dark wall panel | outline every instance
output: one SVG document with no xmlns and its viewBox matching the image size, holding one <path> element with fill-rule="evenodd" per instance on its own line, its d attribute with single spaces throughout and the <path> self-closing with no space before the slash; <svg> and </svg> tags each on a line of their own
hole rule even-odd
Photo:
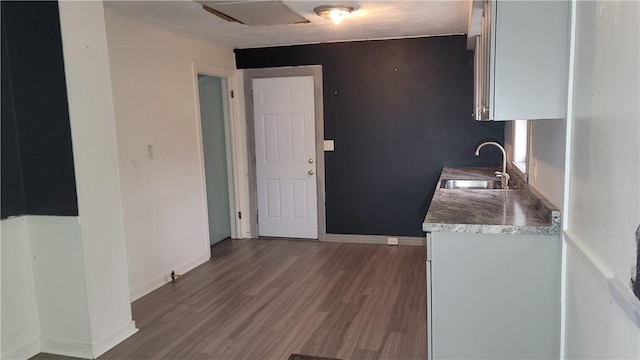
<svg viewBox="0 0 640 360">
<path fill-rule="evenodd" d="M 5 218 L 9 216 L 25 214 L 26 210 L 25 197 L 20 162 L 20 153 L 11 82 L 11 75 L 5 27 L 4 11 L 2 11 L 1 28 L 1 97 L 1 150 L 1 170 L 1 217 Z"/>
<path fill-rule="evenodd" d="M 17 139 L 27 214 L 38 215 L 78 215 L 70 130 L 59 19 L 57 2 L 2 2 L 2 19 L 6 32 L 3 38 L 7 51 L 10 68 L 11 89 L 17 129 Z M 3 217 L 15 214 L 3 213 Z M 3 76 L 3 89 L 5 80 Z"/>
<path fill-rule="evenodd" d="M 472 120 L 473 77 L 472 54 L 466 50 L 466 40 L 463 36 L 324 44 L 236 50 L 237 68 L 254 68 L 305 65 L 323 65 L 325 139 L 335 139 L 335 152 L 325 152 L 327 233 L 354 234 L 424 236 L 421 227 L 442 166 L 499 165 L 502 158 L 498 150 L 484 148 L 480 157 L 474 157 L 474 148 L 481 140 L 492 139 L 504 143 L 504 123 L 482 123 Z"/>
</svg>

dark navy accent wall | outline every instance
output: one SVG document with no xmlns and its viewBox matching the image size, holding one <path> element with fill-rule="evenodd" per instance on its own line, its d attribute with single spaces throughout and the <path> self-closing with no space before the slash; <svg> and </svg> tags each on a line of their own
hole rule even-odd
<svg viewBox="0 0 640 360">
<path fill-rule="evenodd" d="M 73 216 L 78 214 L 69 119 L 59 18 L 57 2 L 3 2 L 2 7 L 2 142 L 2 218 L 14 215 L 66 215 Z"/>
<path fill-rule="evenodd" d="M 465 36 L 447 36 L 426 38 L 322 44 L 236 50 L 237 67 L 241 69 L 305 65 L 323 65 L 325 139 L 335 139 L 335 152 L 325 152 L 327 233 L 344 234 L 423 236 L 421 225 L 443 166 L 478 165 L 500 165 L 501 157 L 498 149 L 484 149 L 480 157 L 474 157 L 474 148 L 481 140 L 492 139 L 504 143 L 504 124 L 472 121 L 473 78 L 472 53 L 466 50 Z"/>
<path fill-rule="evenodd" d="M 1 59 L 1 140 L 0 158 L 1 166 L 1 212 L 2 218 L 12 215 L 18 215 L 26 213 L 26 209 L 25 198 L 20 160 L 20 153 L 11 81 L 7 42 L 6 39 L 4 3 L 2 6 L 2 13 L 1 26 L 2 30 Z"/>
</svg>

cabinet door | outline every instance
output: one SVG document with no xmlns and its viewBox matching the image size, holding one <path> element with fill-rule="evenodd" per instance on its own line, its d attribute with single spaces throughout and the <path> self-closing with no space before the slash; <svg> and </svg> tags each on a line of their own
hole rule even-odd
<svg viewBox="0 0 640 360">
<path fill-rule="evenodd" d="M 554 1 L 522 1 L 486 0 L 483 7 L 480 35 L 477 40 L 476 53 L 475 102 L 474 115 L 477 120 L 488 120 L 553 119 L 566 117 L 570 20 L 570 2 L 562 0 Z"/>
<path fill-rule="evenodd" d="M 493 94 L 495 98 L 492 108 L 491 116 L 492 120 L 544 119 L 565 118 L 567 100 L 570 8 L 570 3 L 566 1 L 494 1 L 496 7 L 491 19 L 495 25 L 494 48 L 491 55 L 494 60 L 493 70 L 495 74 Z"/>
<path fill-rule="evenodd" d="M 559 357 L 559 328 L 560 250 L 559 236 L 451 233 L 431 233 L 432 259 L 430 263 L 430 312 L 427 316 L 432 344 L 430 351 L 434 359 L 452 358 L 457 359 L 549 359 Z"/>
</svg>

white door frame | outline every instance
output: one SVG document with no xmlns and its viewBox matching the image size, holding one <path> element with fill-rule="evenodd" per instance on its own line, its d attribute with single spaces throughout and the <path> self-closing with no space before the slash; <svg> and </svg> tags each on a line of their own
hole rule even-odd
<svg viewBox="0 0 640 360">
<path fill-rule="evenodd" d="M 202 203 L 205 219 L 205 234 L 209 235 L 208 209 L 206 191 L 206 182 L 202 127 L 199 96 L 198 75 L 218 77 L 224 80 L 222 84 L 223 92 L 227 94 L 223 102 L 223 108 L 225 132 L 225 142 L 227 162 L 228 189 L 229 195 L 229 204 L 231 224 L 231 238 L 242 238 L 244 233 L 242 221 L 239 217 L 239 213 L 238 209 L 242 208 L 241 203 L 240 188 L 237 181 L 238 177 L 238 163 L 235 137 L 238 131 L 236 127 L 237 117 L 237 106 L 234 100 L 237 95 L 231 97 L 231 93 L 236 87 L 235 71 L 194 62 L 192 63 L 193 73 L 193 84 L 195 93 L 197 124 L 197 134 L 199 153 L 199 161 L 201 165 L 201 181 L 203 194 Z"/>
<path fill-rule="evenodd" d="M 252 80 L 261 78 L 313 76 L 314 80 L 315 113 L 316 149 L 317 198 L 318 230 L 318 240 L 324 241 L 326 234 L 325 193 L 324 138 L 323 94 L 322 79 L 322 68 L 319 64 L 310 66 L 249 69 L 244 69 L 244 89 L 247 141 L 247 155 L 249 182 L 249 203 L 251 218 L 250 232 L 254 238 L 258 236 L 257 200 L 257 180 L 256 175 L 254 114 L 252 96 Z"/>
</svg>

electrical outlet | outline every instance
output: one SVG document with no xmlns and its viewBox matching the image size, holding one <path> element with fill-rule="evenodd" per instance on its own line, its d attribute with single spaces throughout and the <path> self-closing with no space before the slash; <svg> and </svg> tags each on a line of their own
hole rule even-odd
<svg viewBox="0 0 640 360">
<path fill-rule="evenodd" d="M 398 238 L 396 237 L 388 237 L 387 239 L 388 245 L 398 245 L 399 243 Z"/>
<path fill-rule="evenodd" d="M 324 140 L 324 145 L 323 143 L 324 149 L 324 151 L 334 151 L 334 140 Z"/>
<path fill-rule="evenodd" d="M 536 162 L 534 162 L 533 167 L 533 181 L 536 182 L 537 182 L 538 168 L 538 163 Z"/>
</svg>

